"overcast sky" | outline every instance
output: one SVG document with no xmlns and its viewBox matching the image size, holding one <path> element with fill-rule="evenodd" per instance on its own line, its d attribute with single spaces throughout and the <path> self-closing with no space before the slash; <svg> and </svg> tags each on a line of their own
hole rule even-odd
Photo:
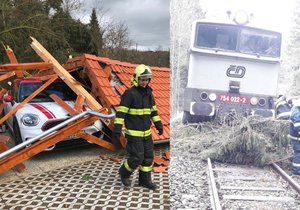
<svg viewBox="0 0 300 210">
<path fill-rule="evenodd" d="M 226 11 L 230 10 L 235 11 L 241 10 L 245 11 L 249 14 L 252 13 L 253 15 L 252 21 L 262 27 L 271 27 L 271 29 L 280 31 L 288 35 L 290 27 L 292 9 L 294 5 L 294 0 L 259 0 L 199 0 L 203 4 L 202 8 L 207 11 L 207 16 L 216 16 L 225 15 Z"/>
<path fill-rule="evenodd" d="M 82 7 L 81 12 L 76 15 L 78 17 L 84 22 L 89 22 L 90 18 L 91 11 L 94 6 L 101 7 L 100 1 L 102 4 L 102 6 L 105 11 L 105 15 L 104 20 L 110 18 L 115 20 L 124 21 L 128 27 L 130 34 L 130 38 L 138 45 L 138 49 L 146 50 L 148 49 L 155 50 L 159 46 L 167 50 L 169 49 L 169 27 L 170 29 L 169 22 L 170 21 L 169 8 L 170 0 L 84 0 Z"/>
</svg>

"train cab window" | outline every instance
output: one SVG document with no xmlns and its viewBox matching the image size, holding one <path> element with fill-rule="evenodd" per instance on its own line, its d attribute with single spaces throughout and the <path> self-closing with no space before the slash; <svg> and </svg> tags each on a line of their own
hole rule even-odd
<svg viewBox="0 0 300 210">
<path fill-rule="evenodd" d="M 280 49 L 281 37 L 279 33 L 249 28 L 245 28 L 241 30 L 240 40 L 239 51 L 243 53 L 260 55 L 261 56 L 276 57 L 280 57 Z"/>
<path fill-rule="evenodd" d="M 238 34 L 238 28 L 227 25 L 211 24 L 203 23 L 199 23 L 197 26 L 197 31 L 195 43 L 195 47 L 202 48 L 208 48 L 222 50 L 228 50 L 232 51 L 236 50 L 236 46 Z"/>
</svg>

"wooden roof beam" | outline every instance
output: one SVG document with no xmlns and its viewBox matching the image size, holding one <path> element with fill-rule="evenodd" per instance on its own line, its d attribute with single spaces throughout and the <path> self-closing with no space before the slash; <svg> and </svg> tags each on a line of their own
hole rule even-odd
<svg viewBox="0 0 300 210">
<path fill-rule="evenodd" d="M 29 70 L 40 69 L 51 68 L 54 66 L 50 63 L 40 62 L 34 62 L 32 63 L 16 63 L 6 64 L 0 65 L 0 72 L 12 70 L 10 71 L 20 71 Z"/>
<path fill-rule="evenodd" d="M 93 143 L 105 148 L 111 151 L 116 151 L 116 150 L 115 146 L 111 143 L 100 138 L 86 133 L 84 131 L 80 131 L 76 133 L 76 135 L 90 142 L 94 142 Z"/>
<path fill-rule="evenodd" d="M 78 112 L 68 105 L 68 104 L 55 94 L 52 94 L 50 95 L 51 99 L 52 99 L 59 105 L 67 111 L 71 116 L 74 116 L 80 113 Z"/>
<path fill-rule="evenodd" d="M 54 68 L 53 70 L 56 72 L 59 77 L 63 79 L 63 80 L 77 95 L 81 95 L 85 98 L 88 105 L 91 109 L 95 111 L 99 111 L 102 107 L 93 97 L 90 93 L 83 88 L 71 75 L 68 71 L 64 69 L 60 63 L 39 43 L 35 38 L 31 37 L 32 41 L 31 46 L 40 57 L 47 63 L 52 63 Z"/>
<path fill-rule="evenodd" d="M 18 63 L 17 59 L 12 49 L 7 45 L 8 46 L 4 46 L 6 53 L 11 63 L 14 64 Z M 16 74 L 18 78 L 23 77 L 23 73 L 19 71 L 17 71 Z"/>
<path fill-rule="evenodd" d="M 2 81 L 11 77 L 15 75 L 15 72 L 10 72 L 5 74 L 0 76 L 0 81 Z"/>
<path fill-rule="evenodd" d="M 57 79 L 57 76 L 53 77 L 53 78 L 49 80 L 39 88 L 35 91 L 29 96 L 25 99 L 13 109 L 3 117 L 0 120 L 0 125 L 4 122 L 15 113 L 28 102 L 31 100 L 47 87 L 53 82 Z"/>
<path fill-rule="evenodd" d="M 7 92 L 7 90 L 3 88 L 0 90 L 0 100 Z"/>
<path fill-rule="evenodd" d="M 81 112 L 85 99 L 82 95 L 78 95 L 76 100 L 74 108 L 77 112 Z"/>
<path fill-rule="evenodd" d="M 66 127 L 65 127 L 50 135 L 45 137 L 42 139 L 36 142 L 30 146 L 20 150 L 17 152 L 7 157 L 2 160 L 0 160 L 0 174 L 10 169 L 18 164 L 23 162 L 28 159 L 41 152 L 45 149 L 58 143 L 59 142 L 72 135 L 84 128 L 92 124 L 97 120 L 99 119 L 99 117 L 93 116 L 89 116 L 82 118 L 77 121 L 72 123 Z"/>
</svg>

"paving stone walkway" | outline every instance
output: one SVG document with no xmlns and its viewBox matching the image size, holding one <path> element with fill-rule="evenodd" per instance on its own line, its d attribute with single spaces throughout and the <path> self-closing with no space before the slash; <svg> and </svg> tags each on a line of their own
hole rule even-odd
<svg viewBox="0 0 300 210">
<path fill-rule="evenodd" d="M 161 173 L 157 173 L 153 175 L 154 182 L 159 186 L 158 190 L 154 192 L 138 186 L 138 174 L 136 171 L 132 177 L 132 187 L 126 188 L 121 185 L 118 174 L 118 169 L 120 164 L 108 159 L 100 159 L 85 162 L 80 164 L 69 166 L 43 173 L 26 177 L 21 180 L 17 180 L 0 184 L 0 209 L 79 209 L 157 209 L 170 209 L 168 172 Z M 166 148 L 165 146 L 155 150 L 157 155 L 161 155 Z M 118 155 L 119 160 L 124 160 L 126 156 Z"/>
</svg>

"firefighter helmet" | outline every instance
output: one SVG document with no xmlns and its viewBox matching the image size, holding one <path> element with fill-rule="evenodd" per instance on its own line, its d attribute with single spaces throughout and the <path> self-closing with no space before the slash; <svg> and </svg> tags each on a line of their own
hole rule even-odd
<svg viewBox="0 0 300 210">
<path fill-rule="evenodd" d="M 133 85 L 137 86 L 138 82 L 138 78 L 141 77 L 145 77 L 149 79 L 153 78 L 152 77 L 152 73 L 151 69 L 147 66 L 143 64 L 139 65 L 135 68 L 134 74 L 132 80 Z"/>
<path fill-rule="evenodd" d="M 143 64 L 140 65 L 135 68 L 134 76 L 136 80 L 137 81 L 138 81 L 138 77 L 143 76 L 148 77 L 150 80 L 152 76 L 152 73 L 149 67 Z"/>
</svg>

